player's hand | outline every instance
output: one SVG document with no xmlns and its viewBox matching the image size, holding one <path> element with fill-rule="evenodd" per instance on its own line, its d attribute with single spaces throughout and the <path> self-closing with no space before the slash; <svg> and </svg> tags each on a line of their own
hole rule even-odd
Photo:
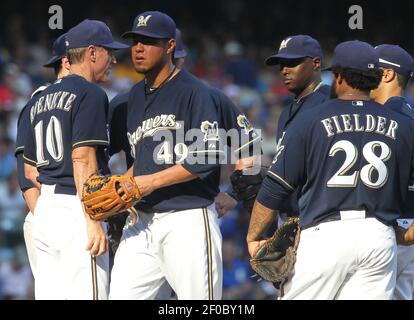
<svg viewBox="0 0 414 320">
<path fill-rule="evenodd" d="M 249 241 L 247 242 L 249 254 L 250 254 L 251 258 L 253 258 L 261 245 L 267 241 L 265 240 L 257 240 L 253 241 Z"/>
<path fill-rule="evenodd" d="M 93 221 L 88 218 L 87 225 L 88 243 L 85 250 L 88 250 L 92 256 L 99 256 L 105 253 L 108 249 L 108 239 L 106 234 L 102 227 L 101 223 L 98 221 Z"/>
<path fill-rule="evenodd" d="M 146 196 L 152 193 L 155 189 L 153 182 L 154 180 L 152 176 L 153 175 L 143 175 L 139 176 L 133 177 L 140 191 L 142 196 Z"/>
<path fill-rule="evenodd" d="M 237 205 L 237 201 L 226 193 L 222 192 L 220 192 L 215 198 L 215 207 L 218 213 L 218 217 L 220 218 L 224 216 L 228 211 L 232 209 Z"/>
<path fill-rule="evenodd" d="M 407 229 L 404 228 L 399 226 L 394 226 L 394 228 L 396 235 L 397 244 L 400 245 L 407 246 L 414 245 L 414 223 L 412 223 L 410 227 Z"/>
</svg>

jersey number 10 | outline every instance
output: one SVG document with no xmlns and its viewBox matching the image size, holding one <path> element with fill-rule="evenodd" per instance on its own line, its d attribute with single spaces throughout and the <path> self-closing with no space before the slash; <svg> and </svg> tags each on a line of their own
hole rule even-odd
<svg viewBox="0 0 414 320">
<path fill-rule="evenodd" d="M 380 141 L 372 141 L 365 144 L 362 153 L 368 164 L 362 167 L 361 171 L 355 171 L 353 174 L 347 175 L 346 174 L 356 162 L 358 158 L 358 149 L 350 141 L 344 140 L 340 140 L 333 145 L 330 150 L 329 156 L 333 157 L 339 151 L 344 151 L 346 155 L 345 160 L 340 169 L 328 180 L 327 185 L 329 187 L 356 187 L 357 181 L 359 174 L 363 183 L 370 188 L 381 188 L 386 183 L 388 176 L 388 170 L 384 162 L 388 160 L 391 155 L 391 151 L 387 144 Z M 376 181 L 373 181 L 372 173 L 375 169 L 378 173 Z M 380 148 L 380 154 L 378 157 L 374 152 L 376 148 Z"/>
<path fill-rule="evenodd" d="M 46 136 L 45 143 L 47 151 L 53 159 L 57 162 L 62 161 L 63 157 L 63 150 L 62 129 L 60 121 L 54 116 L 52 116 L 47 126 L 46 131 Z M 34 128 L 35 131 L 36 147 L 37 165 L 38 167 L 48 165 L 50 161 L 45 159 L 44 147 L 43 136 L 43 119 Z"/>
</svg>

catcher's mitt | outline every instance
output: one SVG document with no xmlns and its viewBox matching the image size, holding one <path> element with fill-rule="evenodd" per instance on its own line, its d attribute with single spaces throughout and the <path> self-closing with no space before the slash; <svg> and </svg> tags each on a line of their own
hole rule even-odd
<svg viewBox="0 0 414 320">
<path fill-rule="evenodd" d="M 140 200 L 141 194 L 139 189 L 135 182 L 134 178 L 130 176 L 120 175 L 106 176 L 99 173 L 94 173 L 86 181 L 83 186 L 82 200 L 86 213 L 90 215 L 91 219 L 96 220 L 103 220 L 111 216 L 128 209 L 134 205 L 136 201 Z"/>
<path fill-rule="evenodd" d="M 296 259 L 296 252 L 299 242 L 300 236 L 299 221 L 299 217 L 291 217 L 275 231 L 274 235 L 265 242 L 258 250 L 254 257 L 250 261 L 252 267 L 259 276 L 268 281 L 272 282 L 278 286 L 285 281 L 293 270 Z"/>
<path fill-rule="evenodd" d="M 249 175 L 244 172 L 250 169 L 239 170 L 235 170 L 232 174 L 230 178 L 233 192 L 227 192 L 238 201 L 243 201 L 243 206 L 248 209 L 251 210 L 259 190 L 268 170 L 268 167 L 261 167 L 259 173 L 255 175 Z"/>
</svg>

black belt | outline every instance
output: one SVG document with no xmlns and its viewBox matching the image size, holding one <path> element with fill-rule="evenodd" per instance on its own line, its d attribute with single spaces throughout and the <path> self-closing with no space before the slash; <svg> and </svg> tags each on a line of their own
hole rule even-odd
<svg viewBox="0 0 414 320">
<path fill-rule="evenodd" d="M 72 186 L 68 186 L 60 185 L 56 184 L 54 191 L 55 194 L 75 195 L 77 194 L 77 192 L 76 187 Z"/>
</svg>

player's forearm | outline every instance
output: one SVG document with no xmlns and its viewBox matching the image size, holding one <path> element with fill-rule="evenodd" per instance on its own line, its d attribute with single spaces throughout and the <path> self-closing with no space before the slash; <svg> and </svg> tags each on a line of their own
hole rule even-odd
<svg viewBox="0 0 414 320">
<path fill-rule="evenodd" d="M 133 175 L 133 166 L 131 166 L 127 171 L 125 174 L 125 175 L 130 176 L 132 177 Z"/>
<path fill-rule="evenodd" d="M 26 163 L 24 165 L 24 172 L 26 179 L 30 180 L 36 188 L 40 190 L 41 185 L 37 180 L 38 175 L 39 177 L 39 173 L 36 167 L 33 166 Z"/>
<path fill-rule="evenodd" d="M 157 189 L 169 186 L 176 184 L 190 181 L 197 178 L 197 176 L 193 174 L 188 171 L 183 167 L 178 164 L 166 169 L 153 174 L 152 176 L 154 180 L 153 184 L 155 189 Z"/>
<path fill-rule="evenodd" d="M 247 236 L 246 238 L 247 242 L 256 241 L 260 240 L 265 231 L 267 230 L 273 221 L 277 212 L 277 211 L 268 208 L 264 206 L 257 201 L 256 201 L 254 205 L 250 220 L 250 222 Z"/>
<path fill-rule="evenodd" d="M 135 181 L 143 196 L 145 196 L 149 194 L 155 190 L 165 187 L 185 182 L 190 181 L 197 178 L 197 176 L 191 173 L 178 164 L 171 167 L 155 173 L 150 175 L 136 176 Z"/>
<path fill-rule="evenodd" d="M 33 213 L 37 203 L 38 198 L 40 194 L 40 190 L 37 188 L 31 188 L 24 191 L 23 194 L 24 197 L 27 205 L 30 211 Z"/>
<path fill-rule="evenodd" d="M 73 170 L 75 184 L 78 194 L 81 198 L 82 194 L 83 184 L 92 173 L 97 172 L 98 168 L 96 156 L 96 152 L 94 147 L 80 147 L 73 150 L 72 154 Z"/>
</svg>

